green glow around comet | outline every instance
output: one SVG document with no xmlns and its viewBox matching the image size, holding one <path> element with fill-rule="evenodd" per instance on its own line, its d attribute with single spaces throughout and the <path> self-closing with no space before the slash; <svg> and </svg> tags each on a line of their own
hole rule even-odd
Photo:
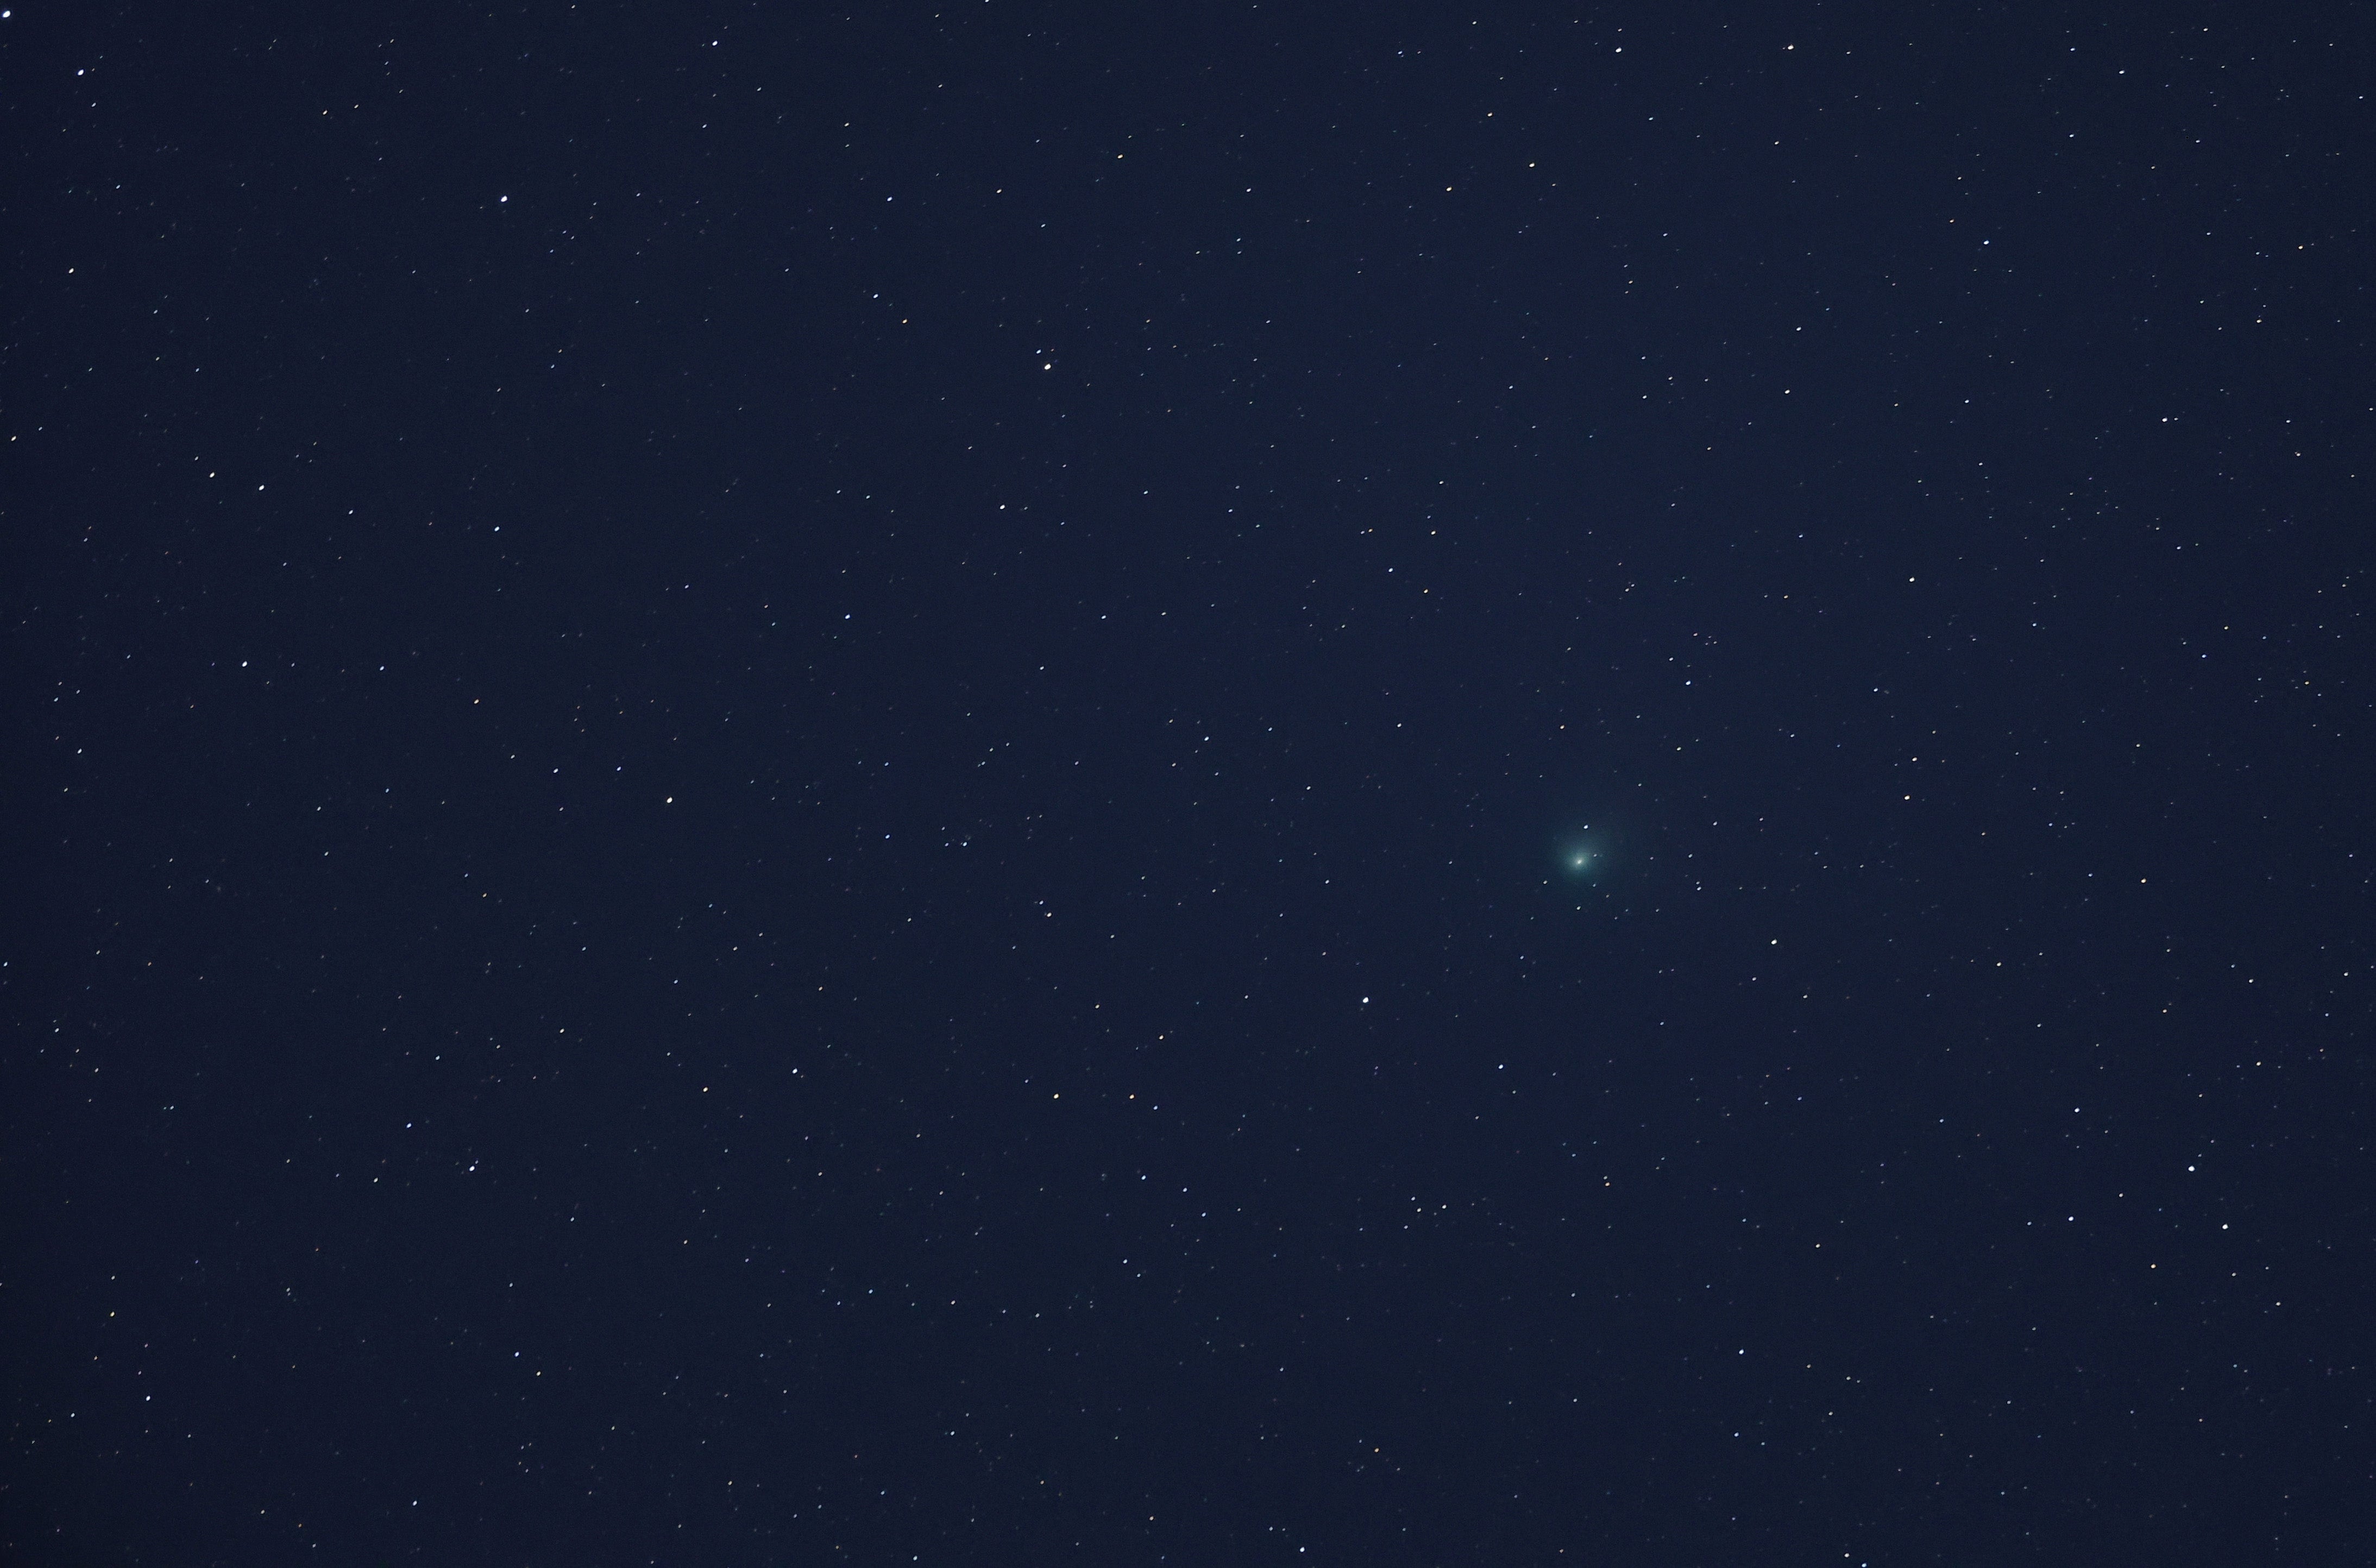
<svg viewBox="0 0 2376 1568">
<path fill-rule="evenodd" d="M 1570 880 L 1592 880 L 1604 869 L 1605 849 L 1587 825 L 1566 837 L 1558 846 L 1555 863 L 1561 873 Z"/>
</svg>

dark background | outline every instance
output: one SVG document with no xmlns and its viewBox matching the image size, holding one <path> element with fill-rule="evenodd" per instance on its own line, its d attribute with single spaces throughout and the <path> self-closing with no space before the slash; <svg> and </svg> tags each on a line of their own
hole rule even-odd
<svg viewBox="0 0 2376 1568">
<path fill-rule="evenodd" d="M 1194 7 L 60 6 L 19 0 L 0 26 L 7 921 L 1 1116 L 6 1551 L 32 1563 L 1772 1563 L 2348 1562 L 2371 1524 L 2371 914 L 2370 12 L 2349 6 Z"/>
</svg>

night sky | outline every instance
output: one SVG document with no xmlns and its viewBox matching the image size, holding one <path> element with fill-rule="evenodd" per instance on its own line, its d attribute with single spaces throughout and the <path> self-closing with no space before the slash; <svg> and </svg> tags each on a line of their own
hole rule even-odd
<svg viewBox="0 0 2376 1568">
<path fill-rule="evenodd" d="M 14 5 L 0 14 L 0 545 L 7 908 L 0 987 L 0 1559 L 35 1564 L 1846 1564 L 2362 1562 L 2376 1517 L 2376 625 L 2370 621 L 2376 13 L 2354 6 L 1894 5 L 1428 7 L 657 5 Z"/>
</svg>

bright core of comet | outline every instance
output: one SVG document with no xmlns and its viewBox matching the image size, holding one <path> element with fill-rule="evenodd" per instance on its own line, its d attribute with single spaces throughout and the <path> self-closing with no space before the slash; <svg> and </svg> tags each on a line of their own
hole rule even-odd
<svg viewBox="0 0 2376 1568">
<path fill-rule="evenodd" d="M 1588 826 L 1582 826 L 1565 836 L 1565 842 L 1559 844 L 1554 863 L 1566 877 L 1576 879 L 1596 879 L 1604 869 L 1603 847 Z"/>
</svg>

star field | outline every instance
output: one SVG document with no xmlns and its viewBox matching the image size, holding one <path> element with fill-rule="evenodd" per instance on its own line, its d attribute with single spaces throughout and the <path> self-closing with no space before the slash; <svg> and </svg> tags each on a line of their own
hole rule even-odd
<svg viewBox="0 0 2376 1568">
<path fill-rule="evenodd" d="M 2348 1561 L 2367 1525 L 2370 773 L 2364 18 L 2188 6 L 2066 18 L 2006 10 L 1104 11 L 999 4 L 802 11 L 581 4 L 455 14 L 16 6 L 0 14 L 0 111 L 15 137 L 4 330 L 12 927 L 5 946 L 5 1553 L 39 1562 L 1786 1562 Z"/>
</svg>

